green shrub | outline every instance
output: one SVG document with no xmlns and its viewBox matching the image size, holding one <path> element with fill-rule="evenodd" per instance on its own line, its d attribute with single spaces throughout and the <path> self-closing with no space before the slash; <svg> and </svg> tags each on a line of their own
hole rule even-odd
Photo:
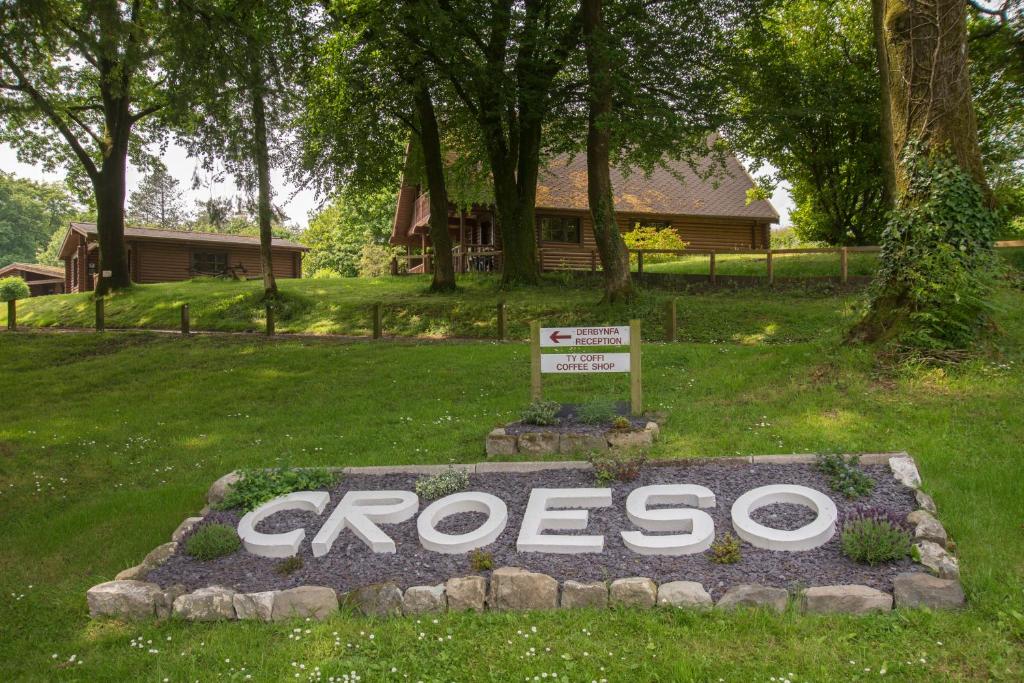
<svg viewBox="0 0 1024 683">
<path fill-rule="evenodd" d="M 842 494 L 849 499 L 853 499 L 869 494 L 874 486 L 874 481 L 861 470 L 857 456 L 853 455 L 846 458 L 838 454 L 822 454 L 817 456 L 816 463 L 819 470 L 829 477 L 829 484 L 832 489 Z"/>
<path fill-rule="evenodd" d="M 0 278 L 0 301 L 8 301 L 26 298 L 30 295 L 30 291 L 29 287 L 23 279 L 15 276 Z"/>
<path fill-rule="evenodd" d="M 605 485 L 618 481 L 625 482 L 634 480 L 638 477 L 643 466 L 646 461 L 646 454 L 610 449 L 602 452 L 592 452 L 588 458 L 594 469 L 595 477 L 600 484 Z"/>
<path fill-rule="evenodd" d="M 276 497 L 297 491 L 325 489 L 333 485 L 336 480 L 336 475 L 322 468 L 291 469 L 282 467 L 274 470 L 258 469 L 243 470 L 239 481 L 232 485 L 225 498 L 217 507 L 221 509 L 240 509 L 244 511 L 250 511 L 263 503 Z"/>
<path fill-rule="evenodd" d="M 727 532 L 719 539 L 714 542 L 710 548 L 710 561 L 717 564 L 734 564 L 740 561 L 741 557 L 741 548 L 739 539 L 732 534 Z"/>
<path fill-rule="evenodd" d="M 469 562 L 471 569 L 475 572 L 479 572 L 491 570 L 494 566 L 494 562 L 492 554 L 488 552 L 477 549 L 470 552 L 469 557 Z"/>
<path fill-rule="evenodd" d="M 299 556 L 291 556 L 280 561 L 274 568 L 275 573 L 279 575 L 286 576 L 290 575 L 299 570 L 304 566 L 304 560 Z"/>
<path fill-rule="evenodd" d="M 523 412 L 521 416 L 522 421 L 526 423 L 542 426 L 556 425 L 559 421 L 557 415 L 561 408 L 560 403 L 553 401 L 538 400 L 532 402 Z"/>
<path fill-rule="evenodd" d="M 630 429 L 633 425 L 629 418 L 622 416 L 616 416 L 612 421 L 612 425 L 614 429 L 621 430 L 625 430 Z"/>
<path fill-rule="evenodd" d="M 856 508 L 843 519 L 841 534 L 841 545 L 844 554 L 854 561 L 872 566 L 885 562 L 894 562 L 910 555 L 912 544 L 911 534 L 899 517 L 890 511 L 863 506 Z"/>
<path fill-rule="evenodd" d="M 415 485 L 415 493 L 422 498 L 429 500 L 434 500 L 466 489 L 470 483 L 467 471 L 449 466 L 449 471 L 418 479 Z"/>
<path fill-rule="evenodd" d="M 597 425 L 610 424 L 616 417 L 616 412 L 614 404 L 606 402 L 597 402 L 580 405 L 576 412 L 576 420 L 584 424 Z"/>
<path fill-rule="evenodd" d="M 230 526 L 222 524 L 210 524 L 201 527 L 187 539 L 185 546 L 185 553 L 199 560 L 206 561 L 229 555 L 240 548 L 241 542 L 235 529 Z"/>
<path fill-rule="evenodd" d="M 676 230 L 670 227 L 659 228 L 650 226 L 642 227 L 637 223 L 633 228 L 622 235 L 627 248 L 631 250 L 642 249 L 660 249 L 683 250 L 687 245 Z M 645 254 L 645 263 L 651 263 L 678 260 L 681 255 L 669 254 Z M 631 262 L 636 263 L 637 259 L 636 253 L 630 255 Z"/>
</svg>

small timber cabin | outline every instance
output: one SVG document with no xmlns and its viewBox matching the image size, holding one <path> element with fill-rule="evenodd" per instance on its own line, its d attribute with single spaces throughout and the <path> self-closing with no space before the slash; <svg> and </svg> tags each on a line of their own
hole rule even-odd
<svg viewBox="0 0 1024 683">
<path fill-rule="evenodd" d="M 0 279 L 13 276 L 22 278 L 29 287 L 31 297 L 65 293 L 65 274 L 63 268 L 37 264 L 13 263 L 0 268 Z"/>
<path fill-rule="evenodd" d="M 131 278 L 134 283 L 154 283 L 186 280 L 200 276 L 222 276 L 240 279 L 254 279 L 262 276 L 259 238 L 239 235 L 126 227 L 124 232 Z M 97 230 L 93 223 L 71 223 L 61 246 L 60 255 L 65 264 L 63 275 L 67 292 L 92 291 L 98 276 L 99 245 Z M 275 238 L 272 243 L 273 274 L 279 278 L 300 278 L 302 274 L 302 256 L 309 248 L 294 241 Z"/>
<path fill-rule="evenodd" d="M 747 193 L 755 184 L 738 159 L 728 153 L 724 159 L 724 170 L 712 178 L 704 179 L 684 162 L 667 162 L 668 169 L 657 167 L 649 176 L 640 171 L 625 174 L 613 167 L 611 174 L 617 222 L 624 233 L 639 227 L 672 228 L 691 249 L 760 249 L 770 247 L 770 226 L 779 222 L 779 215 L 767 199 L 747 203 Z M 536 228 L 542 270 L 590 270 L 596 260 L 596 245 L 588 203 L 586 157 L 582 153 L 572 158 L 560 156 L 541 169 L 536 198 Z M 450 204 L 448 221 L 457 270 L 500 270 L 500 226 L 493 207 L 476 205 L 464 212 Z M 407 182 L 403 174 L 390 241 L 392 245 L 405 245 L 408 254 L 426 253 L 429 246 L 429 196 L 421 186 Z M 424 265 L 410 265 L 410 272 L 423 272 Z"/>
</svg>

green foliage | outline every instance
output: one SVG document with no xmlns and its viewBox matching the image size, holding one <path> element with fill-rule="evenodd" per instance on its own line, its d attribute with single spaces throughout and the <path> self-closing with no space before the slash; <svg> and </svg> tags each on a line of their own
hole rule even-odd
<svg viewBox="0 0 1024 683">
<path fill-rule="evenodd" d="M 856 509 L 844 519 L 841 532 L 841 544 L 844 555 L 857 562 L 873 566 L 885 562 L 894 562 L 910 555 L 912 543 L 911 535 L 896 515 L 884 510 L 862 507 Z"/>
<path fill-rule="evenodd" d="M 225 524 L 209 524 L 201 527 L 186 540 L 185 547 L 185 553 L 201 561 L 211 560 L 231 554 L 241 547 L 241 542 L 235 529 Z"/>
<path fill-rule="evenodd" d="M 275 565 L 274 570 L 278 575 L 286 576 L 290 575 L 303 568 L 304 562 L 301 556 L 295 555 L 282 560 Z"/>
<path fill-rule="evenodd" d="M 676 230 L 670 227 L 643 226 L 638 224 L 633 229 L 623 233 L 623 239 L 629 249 L 663 249 L 684 250 L 687 245 Z M 679 255 L 665 254 L 644 254 L 645 264 L 676 260 Z M 630 255 L 631 262 L 636 263 L 638 257 L 634 254 Z"/>
<path fill-rule="evenodd" d="M 823 242 L 806 241 L 796 229 L 792 227 L 788 227 L 782 229 L 772 230 L 770 236 L 771 244 L 771 248 L 776 249 L 805 248 L 818 247 L 823 246 Z"/>
<path fill-rule="evenodd" d="M 390 274 L 391 260 L 398 252 L 398 248 L 382 244 L 368 243 L 361 247 L 357 268 L 359 277 L 379 277 Z"/>
<path fill-rule="evenodd" d="M 902 165 L 906 170 L 906 190 L 898 208 L 891 213 L 881 241 L 880 269 L 870 292 L 871 308 L 863 325 L 874 325 L 885 330 L 885 335 L 912 349 L 931 351 L 967 348 L 972 344 L 977 333 L 989 321 L 993 266 L 994 238 L 998 225 L 995 215 L 985 205 L 981 191 L 973 180 L 950 156 L 939 150 L 928 151 L 912 140 L 903 152 Z"/>
<path fill-rule="evenodd" d="M 22 278 L 15 276 L 0 278 L 0 301 L 8 301 L 26 298 L 30 295 L 30 290 L 28 285 Z"/>
<path fill-rule="evenodd" d="M 593 466 L 596 480 L 602 485 L 607 485 L 617 481 L 622 482 L 633 481 L 638 477 L 647 458 L 645 453 L 619 449 L 607 449 L 600 452 L 592 452 L 588 458 L 588 462 Z"/>
<path fill-rule="evenodd" d="M 469 553 L 469 563 L 472 570 L 477 573 L 494 569 L 494 561 L 492 553 L 478 549 L 475 549 Z"/>
<path fill-rule="evenodd" d="M 614 404 L 607 402 L 592 402 L 580 405 L 576 412 L 576 419 L 583 424 L 596 425 L 603 425 L 610 424 L 616 417 L 616 410 Z"/>
<path fill-rule="evenodd" d="M 555 401 L 541 400 L 537 400 L 530 403 L 527 407 L 521 414 L 521 420 L 526 423 L 542 426 L 550 426 L 558 423 L 559 419 L 557 415 L 561 408 L 561 404 Z"/>
<path fill-rule="evenodd" d="M 735 537 L 732 533 L 726 532 L 722 537 L 713 542 L 709 549 L 710 555 L 710 561 L 717 564 L 734 564 L 739 562 L 741 558 L 741 545 L 739 539 Z"/>
<path fill-rule="evenodd" d="M 66 188 L 56 184 L 35 182 L 0 171 L 0 267 L 13 262 L 34 262 L 38 253 L 44 251 L 51 239 L 62 239 L 65 225 L 76 213 L 76 203 Z M 46 263 L 52 263 L 52 259 L 46 259 Z"/>
<path fill-rule="evenodd" d="M 323 489 L 332 486 L 337 478 L 335 474 L 323 468 L 311 468 L 293 469 L 282 467 L 277 469 L 249 469 L 241 471 L 241 479 L 232 485 L 224 499 L 217 507 L 221 509 L 239 509 L 245 511 L 250 511 L 263 503 L 276 497 L 297 491 Z"/>
<path fill-rule="evenodd" d="M 777 179 L 788 181 L 796 207 L 790 216 L 795 230 L 803 240 L 837 245 L 876 244 L 884 223 L 886 210 L 882 161 L 881 110 L 870 4 L 856 0 L 787 0 L 752 13 L 749 24 L 736 35 L 737 47 L 729 72 L 732 85 L 731 121 L 726 127 L 727 139 L 755 162 L 755 169 L 766 163 L 777 169 Z"/>
<path fill-rule="evenodd" d="M 839 454 L 819 454 L 816 459 L 816 464 L 819 470 L 829 477 L 829 484 L 832 489 L 842 494 L 850 500 L 869 494 L 874 486 L 874 481 L 861 470 L 857 456 L 851 454 L 847 459 Z"/>
<path fill-rule="evenodd" d="M 304 258 L 304 269 L 311 273 L 327 271 L 350 277 L 362 274 L 366 275 L 371 270 L 370 263 L 378 268 L 384 257 L 376 255 L 368 258 L 362 273 L 360 268 L 363 257 L 363 247 L 368 244 L 383 246 L 389 237 L 395 209 L 394 187 L 381 191 L 362 194 L 350 191 L 337 197 L 317 215 L 310 220 L 308 228 L 300 235 L 300 240 L 311 248 Z M 390 261 L 390 252 L 385 259 Z"/>
<path fill-rule="evenodd" d="M 427 500 L 435 500 L 466 489 L 469 484 L 469 475 L 464 469 L 458 469 L 450 465 L 447 471 L 435 475 L 419 478 L 415 484 L 415 491 L 418 496 Z"/>
<path fill-rule="evenodd" d="M 612 425 L 614 429 L 624 430 L 632 427 L 632 423 L 627 417 L 623 416 L 616 416 L 612 421 Z"/>
<path fill-rule="evenodd" d="M 142 179 L 138 187 L 130 194 L 126 220 L 136 225 L 150 226 L 162 229 L 174 229 L 182 227 L 186 219 L 181 190 L 177 181 L 162 163 L 156 163 L 150 171 Z"/>
</svg>

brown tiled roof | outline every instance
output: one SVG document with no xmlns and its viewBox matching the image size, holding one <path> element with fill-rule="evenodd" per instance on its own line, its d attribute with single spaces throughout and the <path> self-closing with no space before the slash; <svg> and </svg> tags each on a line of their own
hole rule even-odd
<svg viewBox="0 0 1024 683">
<path fill-rule="evenodd" d="M 777 223 L 780 217 L 769 201 L 761 200 L 746 205 L 746 192 L 755 184 L 735 156 L 725 155 L 724 169 L 711 178 L 703 179 L 684 162 L 667 162 L 668 170 L 657 166 L 648 177 L 643 171 L 635 170 L 627 175 L 614 167 L 611 171 L 611 180 L 615 196 L 615 211 L 628 213 L 662 214 L 717 217 L 739 217 Z M 586 156 L 582 153 L 571 159 L 566 156 L 556 157 L 541 171 L 537 189 L 536 208 L 588 210 Z M 698 169 L 707 169 L 710 160 L 698 163 Z"/>
<path fill-rule="evenodd" d="M 224 244 L 249 245 L 258 246 L 260 241 L 258 237 L 218 233 L 182 231 L 147 228 L 126 227 L 124 231 L 126 238 L 154 239 L 196 243 L 197 242 Z M 284 239 L 274 238 L 271 246 L 290 250 L 309 251 L 308 247 L 297 242 Z M 72 222 L 71 228 L 89 236 L 97 234 L 96 224 Z"/>
<path fill-rule="evenodd" d="M 17 270 L 31 272 L 42 275 L 47 275 L 64 278 L 64 269 L 62 268 L 39 264 L 28 264 L 16 262 L 0 268 L 0 276 L 4 276 L 9 272 Z"/>
</svg>

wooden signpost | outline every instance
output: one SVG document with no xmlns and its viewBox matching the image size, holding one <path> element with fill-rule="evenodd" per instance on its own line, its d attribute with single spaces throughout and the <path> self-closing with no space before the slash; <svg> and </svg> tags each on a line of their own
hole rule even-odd
<svg viewBox="0 0 1024 683">
<path fill-rule="evenodd" d="M 631 320 L 629 326 L 587 326 L 548 328 L 541 328 L 537 321 L 531 322 L 531 396 L 534 401 L 542 398 L 542 374 L 610 373 L 630 373 L 630 402 L 632 414 L 639 415 L 642 411 L 641 336 L 639 320 Z M 604 352 L 597 348 L 629 346 L 629 352 Z M 566 349 L 561 353 L 542 353 L 542 348 L 555 348 Z"/>
</svg>

